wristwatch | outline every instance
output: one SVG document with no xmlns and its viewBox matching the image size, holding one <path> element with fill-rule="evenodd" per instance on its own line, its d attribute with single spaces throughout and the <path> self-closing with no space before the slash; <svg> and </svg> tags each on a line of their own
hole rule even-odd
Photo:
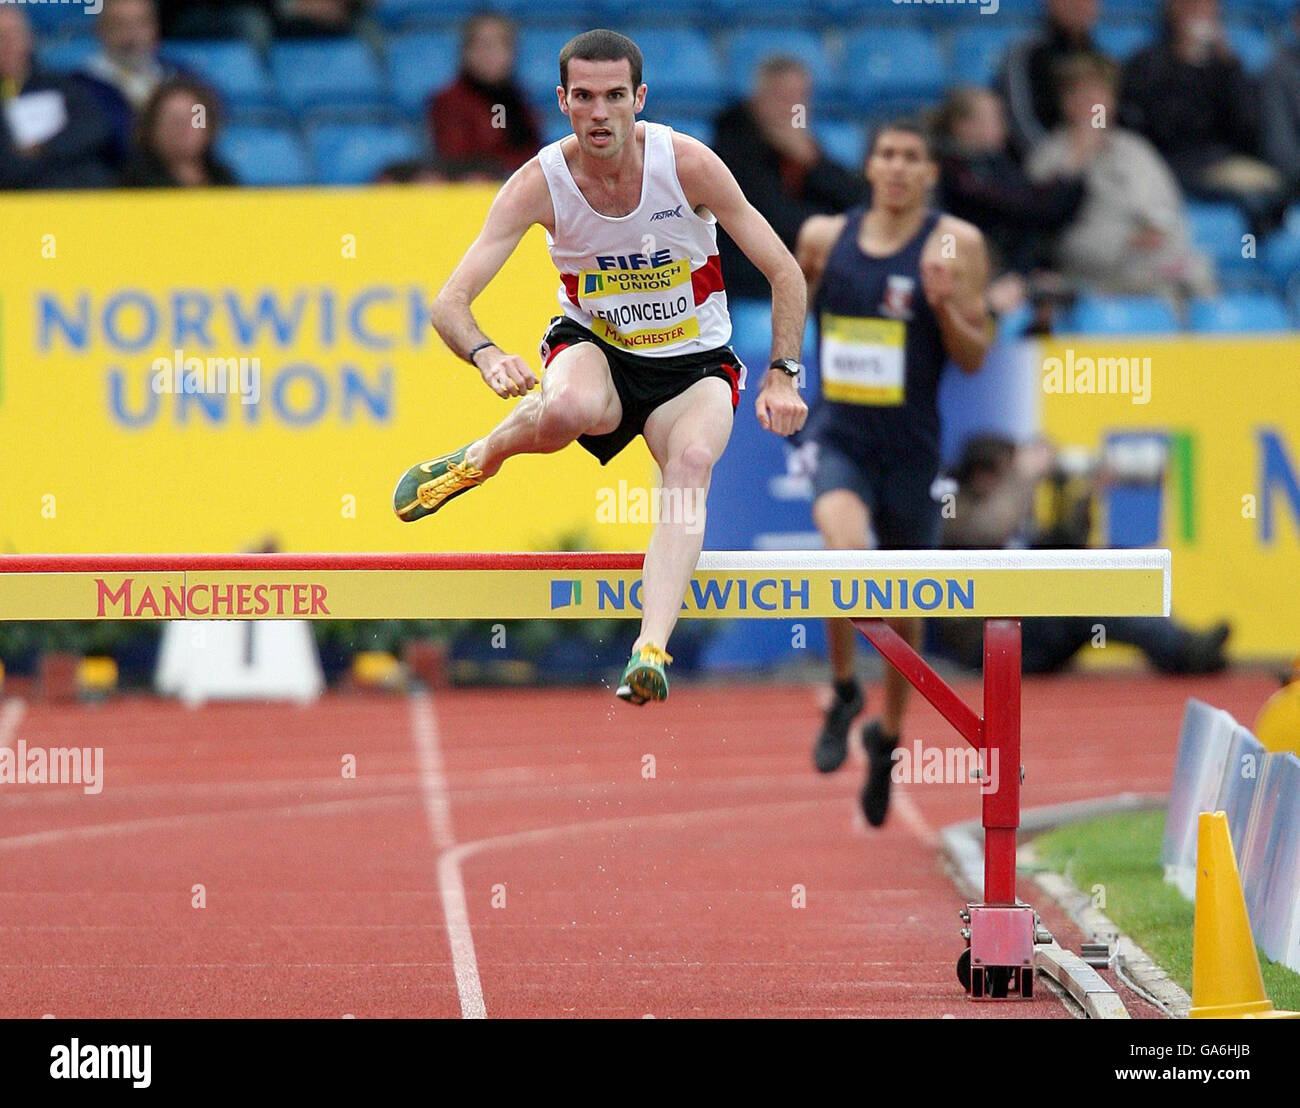
<svg viewBox="0 0 1300 1108">
<path fill-rule="evenodd" d="M 786 358 L 780 358 L 772 361 L 768 368 L 780 370 L 788 376 L 792 378 L 798 378 L 803 368 L 802 364 L 794 359 Z"/>
</svg>

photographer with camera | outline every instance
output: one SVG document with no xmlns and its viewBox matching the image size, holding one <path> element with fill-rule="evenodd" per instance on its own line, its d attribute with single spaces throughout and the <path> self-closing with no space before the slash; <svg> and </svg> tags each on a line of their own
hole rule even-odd
<svg viewBox="0 0 1300 1108">
<path fill-rule="evenodd" d="M 1043 442 L 1022 446 L 997 435 L 972 437 L 950 475 L 956 484 L 955 511 L 944 522 L 942 545 L 949 549 L 998 549 L 1018 547 L 1045 549 L 1087 548 L 1093 499 L 1103 483 L 1133 474 L 1116 473 L 1105 461 L 1084 466 L 1070 464 Z M 1136 645 L 1158 671 L 1168 674 L 1204 674 L 1222 671 L 1228 663 L 1223 649 L 1232 628 L 1224 622 L 1198 633 L 1169 616 L 1096 618 L 1084 617 L 1035 617 L 1022 619 L 1022 660 L 1024 673 L 1051 673 L 1063 670 L 1082 647 L 1095 640 L 1098 626 L 1104 627 L 1105 640 Z M 961 664 L 977 670 L 982 662 L 982 623 L 978 620 L 936 620 L 940 649 Z M 1040 483 L 1048 480 L 1054 488 L 1054 517 L 1048 529 L 1035 527 L 1034 507 Z M 1147 481 L 1159 474 L 1141 473 Z"/>
</svg>

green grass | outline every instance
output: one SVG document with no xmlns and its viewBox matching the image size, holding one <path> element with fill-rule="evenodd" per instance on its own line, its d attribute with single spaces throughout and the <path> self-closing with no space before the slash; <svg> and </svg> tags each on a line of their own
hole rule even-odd
<svg viewBox="0 0 1300 1108">
<path fill-rule="evenodd" d="M 1036 838 L 1032 844 L 1040 859 L 1052 869 L 1063 873 L 1085 892 L 1092 892 L 1096 885 L 1104 886 L 1106 914 L 1144 949 L 1190 994 L 1192 985 L 1194 907 L 1173 886 L 1165 883 L 1159 858 L 1164 825 L 1163 810 L 1114 815 L 1067 825 Z M 1279 964 L 1270 963 L 1259 955 L 1266 993 L 1278 1009 L 1300 1010 L 1300 975 Z"/>
</svg>

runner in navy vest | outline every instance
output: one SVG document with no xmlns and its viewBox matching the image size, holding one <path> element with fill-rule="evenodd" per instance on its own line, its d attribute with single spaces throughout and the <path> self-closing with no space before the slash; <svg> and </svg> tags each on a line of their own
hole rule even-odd
<svg viewBox="0 0 1300 1108">
<path fill-rule="evenodd" d="M 631 40 L 610 30 L 593 30 L 575 37 L 560 51 L 558 101 L 575 133 L 545 147 L 506 182 L 491 206 L 484 227 L 434 301 L 432 322 L 447 345 L 477 368 L 486 384 L 503 398 L 524 397 L 495 429 L 464 447 L 410 468 L 394 490 L 394 510 L 403 521 L 419 520 L 488 480 L 515 454 L 556 452 L 576 440 L 604 465 L 641 434 L 662 472 L 663 505 L 702 505 L 715 464 L 728 440 L 746 369 L 730 348 L 731 326 L 716 244 L 716 226 L 720 223 L 772 285 L 772 357 L 755 402 L 761 426 L 784 437 L 801 430 L 808 411 L 795 386 L 806 307 L 806 285 L 795 260 L 716 154 L 703 144 L 666 126 L 634 119 L 645 103 L 641 52 Z M 643 623 L 616 694 L 635 705 L 668 697 L 666 648 L 702 547 L 703 518 L 687 519 L 681 512 L 658 520 L 643 563 Z M 562 279 L 556 291 L 560 310 L 541 342 L 542 382 L 523 357 L 500 350 L 477 326 L 470 307 L 534 223 L 545 228 L 551 257 Z"/>
<path fill-rule="evenodd" d="M 968 374 L 980 369 L 992 335 L 985 299 L 989 263 L 982 236 L 974 226 L 928 207 L 938 170 L 925 130 L 911 121 L 895 121 L 876 134 L 865 168 L 873 192 L 870 208 L 808 219 L 800 232 L 795 253 L 809 282 L 818 324 L 822 397 L 803 437 L 815 444 L 814 520 L 828 549 L 867 549 L 873 531 L 880 549 L 930 549 L 938 545 L 941 514 L 930 490 L 941 465 L 937 392 L 944 366 L 950 359 Z M 833 699 L 814 750 L 815 766 L 824 773 L 838 769 L 846 759 L 849 729 L 865 703 L 854 669 L 854 627 L 845 619 L 827 624 L 834 684 Z M 897 743 L 910 684 L 890 666 L 886 666 L 883 711 L 861 733 L 869 764 L 861 801 L 868 822 L 879 827 L 887 811 L 893 750 Z M 889 621 L 915 648 L 921 642 L 921 620 Z"/>
</svg>

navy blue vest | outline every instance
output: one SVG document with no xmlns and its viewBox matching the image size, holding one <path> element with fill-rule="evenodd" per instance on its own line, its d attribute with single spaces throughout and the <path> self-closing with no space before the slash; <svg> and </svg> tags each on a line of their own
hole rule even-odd
<svg viewBox="0 0 1300 1108">
<path fill-rule="evenodd" d="M 904 402 L 882 407 L 820 399 L 811 419 L 811 437 L 855 456 L 874 457 L 886 452 L 896 459 L 938 468 L 940 439 L 937 399 L 940 378 L 947 360 L 938 323 L 924 293 L 920 266 L 922 250 L 943 213 L 930 210 L 915 237 L 892 256 L 878 258 L 865 255 L 857 243 L 864 210 L 861 206 L 847 212 L 844 229 L 831 250 L 813 306 L 816 313 L 819 360 L 822 347 L 823 314 L 904 321 Z"/>
</svg>

